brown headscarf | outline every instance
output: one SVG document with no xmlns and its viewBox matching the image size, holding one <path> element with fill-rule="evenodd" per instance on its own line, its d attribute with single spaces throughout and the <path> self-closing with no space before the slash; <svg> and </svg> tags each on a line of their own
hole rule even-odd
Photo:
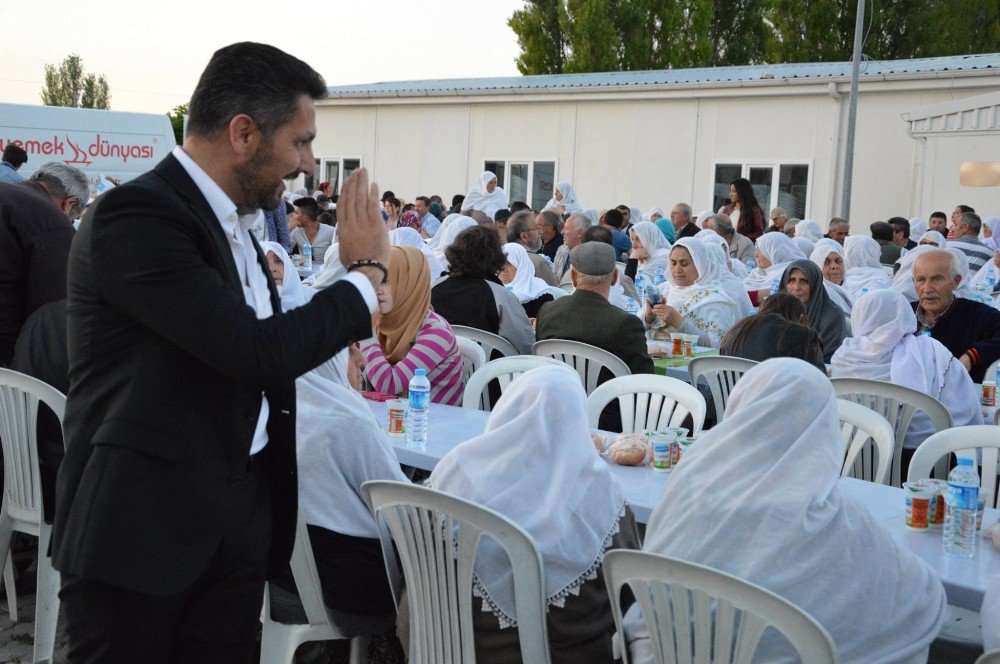
<svg viewBox="0 0 1000 664">
<path fill-rule="evenodd" d="M 392 246 L 389 270 L 389 280 L 394 304 L 393 309 L 388 315 L 381 315 L 378 321 L 376 332 L 379 343 L 389 363 L 394 364 L 400 361 L 409 351 L 426 318 L 427 312 L 432 310 L 429 268 L 427 260 L 419 248 Z"/>
</svg>

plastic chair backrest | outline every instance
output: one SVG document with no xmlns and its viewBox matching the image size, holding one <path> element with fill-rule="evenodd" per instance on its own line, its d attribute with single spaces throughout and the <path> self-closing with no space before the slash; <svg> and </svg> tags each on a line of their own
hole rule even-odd
<svg viewBox="0 0 1000 664">
<path fill-rule="evenodd" d="M 975 664 L 1000 664 L 1000 649 L 994 649 L 983 654 L 976 660 Z"/>
<path fill-rule="evenodd" d="M 837 399 L 838 416 L 841 424 L 841 433 L 844 446 L 845 458 L 842 470 L 842 477 L 850 477 L 883 484 L 889 484 L 895 436 L 891 426 L 885 418 L 865 406 L 843 399 Z"/>
<path fill-rule="evenodd" d="M 517 378 L 525 372 L 538 367 L 553 365 L 563 367 L 563 363 L 551 358 L 528 355 L 517 355 L 501 358 L 488 362 L 470 376 L 466 383 L 463 399 L 463 407 L 481 410 L 490 412 L 495 404 L 491 403 L 489 389 L 491 382 L 495 380 L 499 383 L 501 393 Z"/>
<path fill-rule="evenodd" d="M 504 549 L 512 564 L 517 624 L 522 661 L 544 664 L 550 662 L 546 617 L 542 559 L 530 536 L 522 529 L 501 514 L 465 500 L 424 487 L 403 482 L 371 481 L 362 485 L 362 493 L 376 518 L 383 520 L 397 547 L 405 579 L 409 611 L 410 644 L 408 661 L 412 664 L 458 664 L 475 662 L 473 623 L 473 574 L 479 541 L 484 536 L 491 538 Z"/>
<path fill-rule="evenodd" d="M 614 378 L 597 387 L 587 400 L 587 414 L 589 427 L 596 428 L 602 411 L 613 399 L 618 399 L 621 415 L 622 432 L 626 433 L 661 430 L 670 427 L 680 427 L 689 413 L 693 421 L 693 435 L 697 435 L 703 428 L 707 410 L 705 399 L 697 389 L 682 381 L 669 377 L 652 374 L 638 374 Z"/>
<path fill-rule="evenodd" d="M 988 507 L 997 505 L 997 493 L 998 453 L 1000 453 L 1000 429 L 995 425 L 971 425 L 940 431 L 928 437 L 915 451 L 909 465 L 909 480 L 929 478 L 933 468 L 938 479 L 947 479 L 947 467 L 948 455 L 953 453 L 958 457 L 968 457 L 979 461 L 980 465 L 979 471 L 981 488 L 991 491 L 991 496 Z"/>
<path fill-rule="evenodd" d="M 766 629 L 772 627 L 784 635 L 798 653 L 802 661 L 812 664 L 831 664 L 837 662 L 837 653 L 831 637 L 819 623 L 805 612 L 772 592 L 728 574 L 703 566 L 655 554 L 626 550 L 613 550 L 605 554 L 602 568 L 609 594 L 618 635 L 623 635 L 620 594 L 624 585 L 630 587 L 643 614 L 656 664 L 706 662 L 717 664 L 749 664 Z M 629 663 L 626 651 L 622 662 Z"/>
<path fill-rule="evenodd" d="M 951 415 L 941 402 L 927 395 L 915 390 L 888 382 L 850 378 L 832 378 L 831 382 L 838 398 L 846 399 L 870 408 L 884 417 L 893 429 L 895 436 L 895 442 L 892 466 L 892 486 L 900 487 L 902 481 L 901 456 L 906 433 L 916 412 L 921 411 L 929 418 L 938 432 L 952 427 Z"/>
<path fill-rule="evenodd" d="M 606 368 L 616 377 L 631 375 L 631 370 L 625 362 L 610 352 L 589 344 L 570 340 L 556 339 L 550 339 L 536 342 L 533 346 L 532 351 L 534 355 L 550 357 L 565 363 L 578 372 L 587 395 L 591 394 L 598 387 L 601 370 Z"/>
<path fill-rule="evenodd" d="M 458 325 L 452 325 L 451 328 L 456 337 L 460 337 L 469 339 L 480 345 L 483 349 L 487 362 L 491 359 L 493 351 L 498 351 L 503 357 L 518 355 L 516 348 L 506 339 L 500 336 L 480 329 Z"/>
<path fill-rule="evenodd" d="M 464 337 L 456 337 L 456 342 L 459 350 L 462 356 L 463 366 L 462 374 L 463 382 L 467 383 L 470 376 L 476 371 L 486 364 L 487 359 L 483 348 L 477 343 L 471 339 Z"/>
<path fill-rule="evenodd" d="M 66 397 L 53 387 L 33 377 L 7 369 L 0 369 L 0 437 L 2 441 L 4 472 L 4 496 L 8 511 L 15 519 L 37 522 L 42 520 L 42 503 L 41 486 L 38 467 L 37 418 L 39 401 L 49 407 L 62 423 L 65 413 Z"/>
<path fill-rule="evenodd" d="M 688 365 L 691 386 L 697 386 L 700 378 L 704 376 L 712 393 L 717 422 L 722 422 L 729 397 L 737 382 L 741 376 L 759 363 L 757 361 L 742 358 L 726 356 L 710 356 L 692 359 Z"/>
</svg>

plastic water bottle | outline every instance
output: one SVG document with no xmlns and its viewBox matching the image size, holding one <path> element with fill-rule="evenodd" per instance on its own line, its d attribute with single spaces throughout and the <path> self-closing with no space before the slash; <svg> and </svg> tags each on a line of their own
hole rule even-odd
<svg viewBox="0 0 1000 664">
<path fill-rule="evenodd" d="M 749 257 L 745 262 L 747 269 L 752 271 L 757 268 L 757 260 L 753 257 Z"/>
<path fill-rule="evenodd" d="M 629 297 L 626 297 L 626 304 L 625 311 L 630 314 L 638 316 L 639 314 L 639 309 L 637 301 L 633 298 Z"/>
<path fill-rule="evenodd" d="M 427 442 L 428 424 L 428 412 L 430 400 L 430 384 L 426 374 L 426 370 L 421 368 L 416 370 L 414 377 L 410 380 L 408 391 L 409 406 L 406 430 L 407 442 L 412 445 L 424 446 Z"/>
<path fill-rule="evenodd" d="M 773 279 L 770 291 L 770 295 L 775 295 L 779 293 L 779 279 Z"/>
<path fill-rule="evenodd" d="M 980 481 L 973 459 L 965 457 L 959 457 L 957 466 L 948 475 L 948 488 L 945 494 L 945 516 L 943 538 L 944 554 L 965 558 L 974 557 L 976 549 L 976 522 Z"/>
<path fill-rule="evenodd" d="M 986 280 L 986 284 L 988 288 L 990 293 L 991 293 L 996 289 L 997 279 L 996 267 L 991 266 L 987 273 Z"/>
<path fill-rule="evenodd" d="M 641 270 L 637 272 L 635 282 L 636 289 L 640 299 L 638 305 L 644 312 L 646 307 L 646 292 L 647 282 L 644 271 Z"/>
<path fill-rule="evenodd" d="M 659 288 L 665 282 L 665 278 L 663 274 L 663 268 L 659 268 L 654 272 L 653 281 L 653 285 Z"/>
<path fill-rule="evenodd" d="M 302 267 L 307 270 L 312 270 L 313 263 L 312 246 L 307 238 L 302 248 Z"/>
</svg>

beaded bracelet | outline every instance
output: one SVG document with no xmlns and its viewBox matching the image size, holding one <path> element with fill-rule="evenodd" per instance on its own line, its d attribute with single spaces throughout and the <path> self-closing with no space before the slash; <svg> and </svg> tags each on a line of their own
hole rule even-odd
<svg viewBox="0 0 1000 664">
<path fill-rule="evenodd" d="M 388 283 L 388 268 L 383 264 L 373 259 L 361 259 L 353 262 L 347 269 L 348 272 L 365 267 L 373 267 L 379 269 L 383 274 L 383 278 L 381 282 L 383 285 Z"/>
</svg>

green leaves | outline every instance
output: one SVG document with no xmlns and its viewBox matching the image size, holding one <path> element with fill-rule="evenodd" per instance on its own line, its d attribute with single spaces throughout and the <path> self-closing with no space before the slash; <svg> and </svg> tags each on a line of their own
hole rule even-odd
<svg viewBox="0 0 1000 664">
<path fill-rule="evenodd" d="M 58 65 L 45 64 L 45 86 L 41 92 L 42 104 L 52 106 L 90 108 L 95 109 L 110 109 L 110 94 L 108 82 L 103 75 L 85 74 L 82 59 L 79 55 L 71 54 Z"/>
</svg>

